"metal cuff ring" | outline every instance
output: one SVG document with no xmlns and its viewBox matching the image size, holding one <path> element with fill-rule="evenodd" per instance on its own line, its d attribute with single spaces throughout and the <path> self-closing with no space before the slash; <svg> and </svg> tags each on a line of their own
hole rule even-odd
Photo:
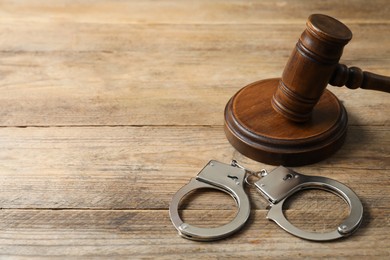
<svg viewBox="0 0 390 260">
<path fill-rule="evenodd" d="M 297 173 L 290 169 L 282 167 L 278 167 L 266 176 L 255 183 L 255 185 L 265 198 L 271 203 L 267 218 L 275 222 L 286 231 L 298 237 L 309 240 L 318 241 L 323 241 L 332 240 L 347 236 L 353 233 L 361 224 L 363 217 L 363 205 L 357 196 L 350 188 L 339 182 L 328 178 L 317 176 L 309 176 Z M 348 204 L 350 211 L 348 218 L 341 223 L 336 230 L 325 233 L 318 233 L 310 232 L 299 229 L 290 223 L 283 214 L 283 205 L 285 201 L 295 193 L 305 189 L 320 189 L 332 192 L 342 198 Z"/>
<path fill-rule="evenodd" d="M 173 224 L 178 231 L 180 235 L 188 239 L 202 241 L 209 241 L 221 239 L 231 235 L 240 229 L 241 229 L 248 219 L 250 214 L 250 204 L 249 199 L 243 188 L 246 171 L 242 169 L 228 165 L 215 161 L 210 161 L 198 175 L 196 178 L 192 178 L 189 183 L 176 192 L 170 204 L 169 211 L 171 220 Z M 216 189 L 231 195 L 237 203 L 238 211 L 234 219 L 229 223 L 222 226 L 211 228 L 203 228 L 194 226 L 183 222 L 179 215 L 178 210 L 180 202 L 189 192 L 203 188 Z"/>
</svg>

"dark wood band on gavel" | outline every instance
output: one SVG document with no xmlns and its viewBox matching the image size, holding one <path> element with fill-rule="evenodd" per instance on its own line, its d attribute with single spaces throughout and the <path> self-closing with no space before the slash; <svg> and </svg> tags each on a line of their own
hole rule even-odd
<svg viewBox="0 0 390 260">
<path fill-rule="evenodd" d="M 361 69 L 354 67 L 348 68 L 344 65 L 338 63 L 343 51 L 344 46 L 352 39 L 352 33 L 348 27 L 339 21 L 329 16 L 319 14 L 315 14 L 310 16 L 306 24 L 307 28 L 302 34 L 291 55 L 286 65 L 277 89 L 272 98 L 272 105 L 275 110 L 290 120 L 298 122 L 304 122 L 310 119 L 313 108 L 317 103 L 328 84 L 339 86 L 345 85 L 350 88 L 360 88 L 377 90 L 390 92 L 390 78 L 378 75 L 368 72 L 362 72 Z"/>
</svg>

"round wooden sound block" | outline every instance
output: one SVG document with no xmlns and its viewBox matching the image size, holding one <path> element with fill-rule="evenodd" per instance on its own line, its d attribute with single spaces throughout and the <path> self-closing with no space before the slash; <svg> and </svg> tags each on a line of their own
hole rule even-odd
<svg viewBox="0 0 390 260">
<path fill-rule="evenodd" d="M 277 88 L 280 78 L 275 78 L 255 82 L 243 88 L 232 97 L 226 106 L 225 111 L 225 132 L 228 140 L 239 152 L 248 157 L 261 162 L 274 165 L 296 166 L 314 163 L 327 158 L 340 148 L 345 139 L 347 124 L 347 114 L 345 109 L 336 96 L 329 91 L 325 90 L 316 106 L 313 108 L 311 119 L 304 123 L 297 123 L 289 120 L 273 110 L 271 103 L 271 99 Z"/>
</svg>

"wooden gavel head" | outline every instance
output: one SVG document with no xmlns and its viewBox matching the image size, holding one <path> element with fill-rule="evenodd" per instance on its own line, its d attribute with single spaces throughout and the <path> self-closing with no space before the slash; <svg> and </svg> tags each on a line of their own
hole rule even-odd
<svg viewBox="0 0 390 260">
<path fill-rule="evenodd" d="M 352 39 L 352 33 L 348 27 L 336 19 L 326 15 L 318 14 L 313 14 L 308 19 L 306 25 L 306 29 L 302 34 L 291 55 L 286 65 L 277 89 L 272 98 L 272 105 L 274 109 L 288 119 L 297 122 L 304 122 L 309 120 L 311 116 L 313 108 L 317 103 L 328 84 L 339 86 L 347 85 L 350 88 L 363 88 L 379 90 L 389 92 L 390 88 L 390 78 L 363 71 L 356 67 L 348 68 L 344 65 L 338 63 L 343 51 L 344 46 Z"/>
<path fill-rule="evenodd" d="M 305 30 L 300 37 L 286 65 L 281 78 L 266 79 L 251 83 L 240 90 L 230 99 L 225 108 L 225 133 L 230 143 L 241 153 L 253 159 L 270 164 L 281 164 L 287 166 L 310 164 L 326 158 L 339 149 L 345 140 L 348 119 L 346 110 L 337 97 L 326 88 L 328 84 L 336 86 L 346 86 L 353 89 L 358 88 L 378 90 L 390 93 L 390 78 L 363 71 L 356 67 L 349 68 L 339 62 L 344 46 L 352 39 L 352 33 L 347 26 L 335 19 L 326 15 L 318 14 L 313 14 L 308 19 Z"/>
<path fill-rule="evenodd" d="M 273 108 L 287 118 L 291 120 L 300 122 L 307 121 L 310 117 L 314 106 L 316 105 L 324 90 L 326 88 L 342 54 L 344 46 L 352 39 L 352 32 L 344 24 L 333 18 L 325 15 L 315 14 L 310 16 L 307 22 L 307 28 L 302 34 L 291 55 L 284 70 L 278 87 L 272 99 Z"/>
</svg>

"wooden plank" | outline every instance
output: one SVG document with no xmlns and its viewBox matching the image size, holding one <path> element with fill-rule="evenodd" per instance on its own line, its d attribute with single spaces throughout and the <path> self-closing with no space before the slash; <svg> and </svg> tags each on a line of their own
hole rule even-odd
<svg viewBox="0 0 390 260">
<path fill-rule="evenodd" d="M 304 25 L 171 25 L 79 25 L 55 23 L 50 25 L 35 23 L 28 27 L 22 23 L 9 29 L 9 25 L 0 24 L 0 31 L 7 31 L 7 37 L 0 42 L 0 73 L 0 101 L 2 105 L 0 120 L 2 126 L 20 126 L 37 125 L 41 126 L 68 125 L 223 125 L 223 108 L 231 96 L 243 86 L 256 80 L 280 76 L 289 54 Z M 390 75 L 389 58 L 386 48 L 390 45 L 389 24 L 374 26 L 356 25 L 357 40 L 346 48 L 343 59 L 347 65 L 356 65 L 380 74 Z M 381 93 L 373 91 L 339 89 L 331 88 L 345 104 L 351 116 L 351 124 L 387 125 L 389 121 L 387 114 L 376 112 L 389 110 L 390 104 Z"/>
<path fill-rule="evenodd" d="M 10 128 L 0 128 L 0 165 L 1 179 L 0 204 L 2 208 L 70 208 L 157 209 L 166 208 L 174 193 L 198 173 L 209 160 L 214 159 L 227 163 L 232 159 L 236 159 L 251 169 L 258 170 L 264 168 L 270 170 L 275 167 L 254 162 L 241 155 L 232 148 L 226 139 L 222 127 L 116 127 Z M 390 180 L 386 172 L 390 169 L 389 132 L 387 127 L 368 127 L 352 127 L 345 145 L 336 155 L 320 163 L 296 169 L 307 175 L 321 175 L 334 178 L 350 186 L 373 207 L 386 208 L 390 201 Z M 206 196 L 200 203 L 198 207 L 218 208 L 218 199 L 209 205 L 209 200 Z M 254 201 L 257 208 L 265 208 L 266 202 L 258 195 Z M 257 195 L 255 190 L 251 189 L 252 197 Z"/>
<path fill-rule="evenodd" d="M 77 58 L 78 52 L 102 52 L 108 54 L 116 54 L 120 52 L 127 52 L 145 55 L 144 60 L 149 55 L 169 55 L 153 62 L 163 62 L 176 53 L 180 54 L 184 51 L 187 58 L 200 59 L 200 57 L 192 57 L 191 52 L 206 51 L 211 55 L 216 52 L 225 51 L 224 55 L 261 55 L 261 60 L 286 59 L 292 50 L 294 45 L 305 28 L 305 19 L 298 24 L 240 24 L 236 25 L 214 24 L 189 25 L 183 24 L 136 24 L 132 25 L 112 24 L 77 24 L 61 22 L 45 23 L 31 23 L 27 28 L 25 23 L 15 21 L 14 23 L 0 23 L 0 29 L 8 35 L 0 43 L 0 50 L 9 56 L 24 52 L 33 52 L 32 54 L 42 55 L 42 52 L 58 55 L 58 52 L 73 53 L 73 59 Z M 383 66 L 378 68 L 387 69 L 379 61 L 388 59 L 387 47 L 390 41 L 390 37 L 385 33 L 389 31 L 390 24 L 351 24 L 351 29 L 354 35 L 352 40 L 345 48 L 343 59 L 352 60 L 361 60 L 372 65 Z M 56 65 L 52 61 L 49 65 Z M 84 63 L 88 63 L 87 58 Z"/>
<path fill-rule="evenodd" d="M 318 243 L 306 241 L 293 237 L 265 218 L 266 212 L 262 210 L 253 211 L 250 220 L 243 229 L 228 239 L 211 243 L 201 243 L 187 240 L 179 237 L 169 220 L 168 213 L 164 210 L 151 211 L 129 210 L 108 211 L 104 210 L 66 210 L 62 211 L 44 210 L 0 210 L 0 247 L 2 256 L 15 257 L 83 257 L 148 258 L 170 259 L 175 258 L 217 258 L 222 255 L 227 258 L 233 258 L 242 257 L 255 258 L 261 257 L 270 258 L 280 257 L 284 258 L 319 257 L 380 257 L 385 258 L 389 256 L 388 246 L 389 232 L 389 227 L 386 223 L 386 218 L 390 213 L 388 209 L 374 209 L 369 213 L 376 217 L 365 220 L 360 229 L 352 236 L 340 242 L 332 243 Z M 195 218 L 208 214 L 206 210 L 195 210 L 191 213 Z M 303 213 L 298 211 L 294 214 L 300 215 L 302 219 L 306 219 Z"/>
<path fill-rule="evenodd" d="M 206 0 L 196 1 L 179 1 L 166 0 L 157 2 L 152 0 L 142 1 L 112 1 L 108 2 L 103 0 L 94 1 L 92 5 L 90 1 L 75 1 L 69 2 L 44 0 L 46 1 L 8 1 L 0 6 L 2 21 L 45 22 L 59 21 L 100 24 L 105 23 L 178 23 L 182 24 L 195 23 L 226 23 L 230 24 L 245 23 L 300 23 L 300 19 L 306 19 L 310 13 L 323 12 L 349 22 L 370 23 L 388 23 L 388 14 L 389 10 L 387 0 L 376 0 L 367 5 L 365 1 L 360 0 L 351 2 L 334 0 L 326 1 L 302 1 L 296 0 L 275 2 L 270 0 L 260 1 L 246 1 L 232 0 L 228 1 L 218 0 L 210 2 Z"/>
</svg>

